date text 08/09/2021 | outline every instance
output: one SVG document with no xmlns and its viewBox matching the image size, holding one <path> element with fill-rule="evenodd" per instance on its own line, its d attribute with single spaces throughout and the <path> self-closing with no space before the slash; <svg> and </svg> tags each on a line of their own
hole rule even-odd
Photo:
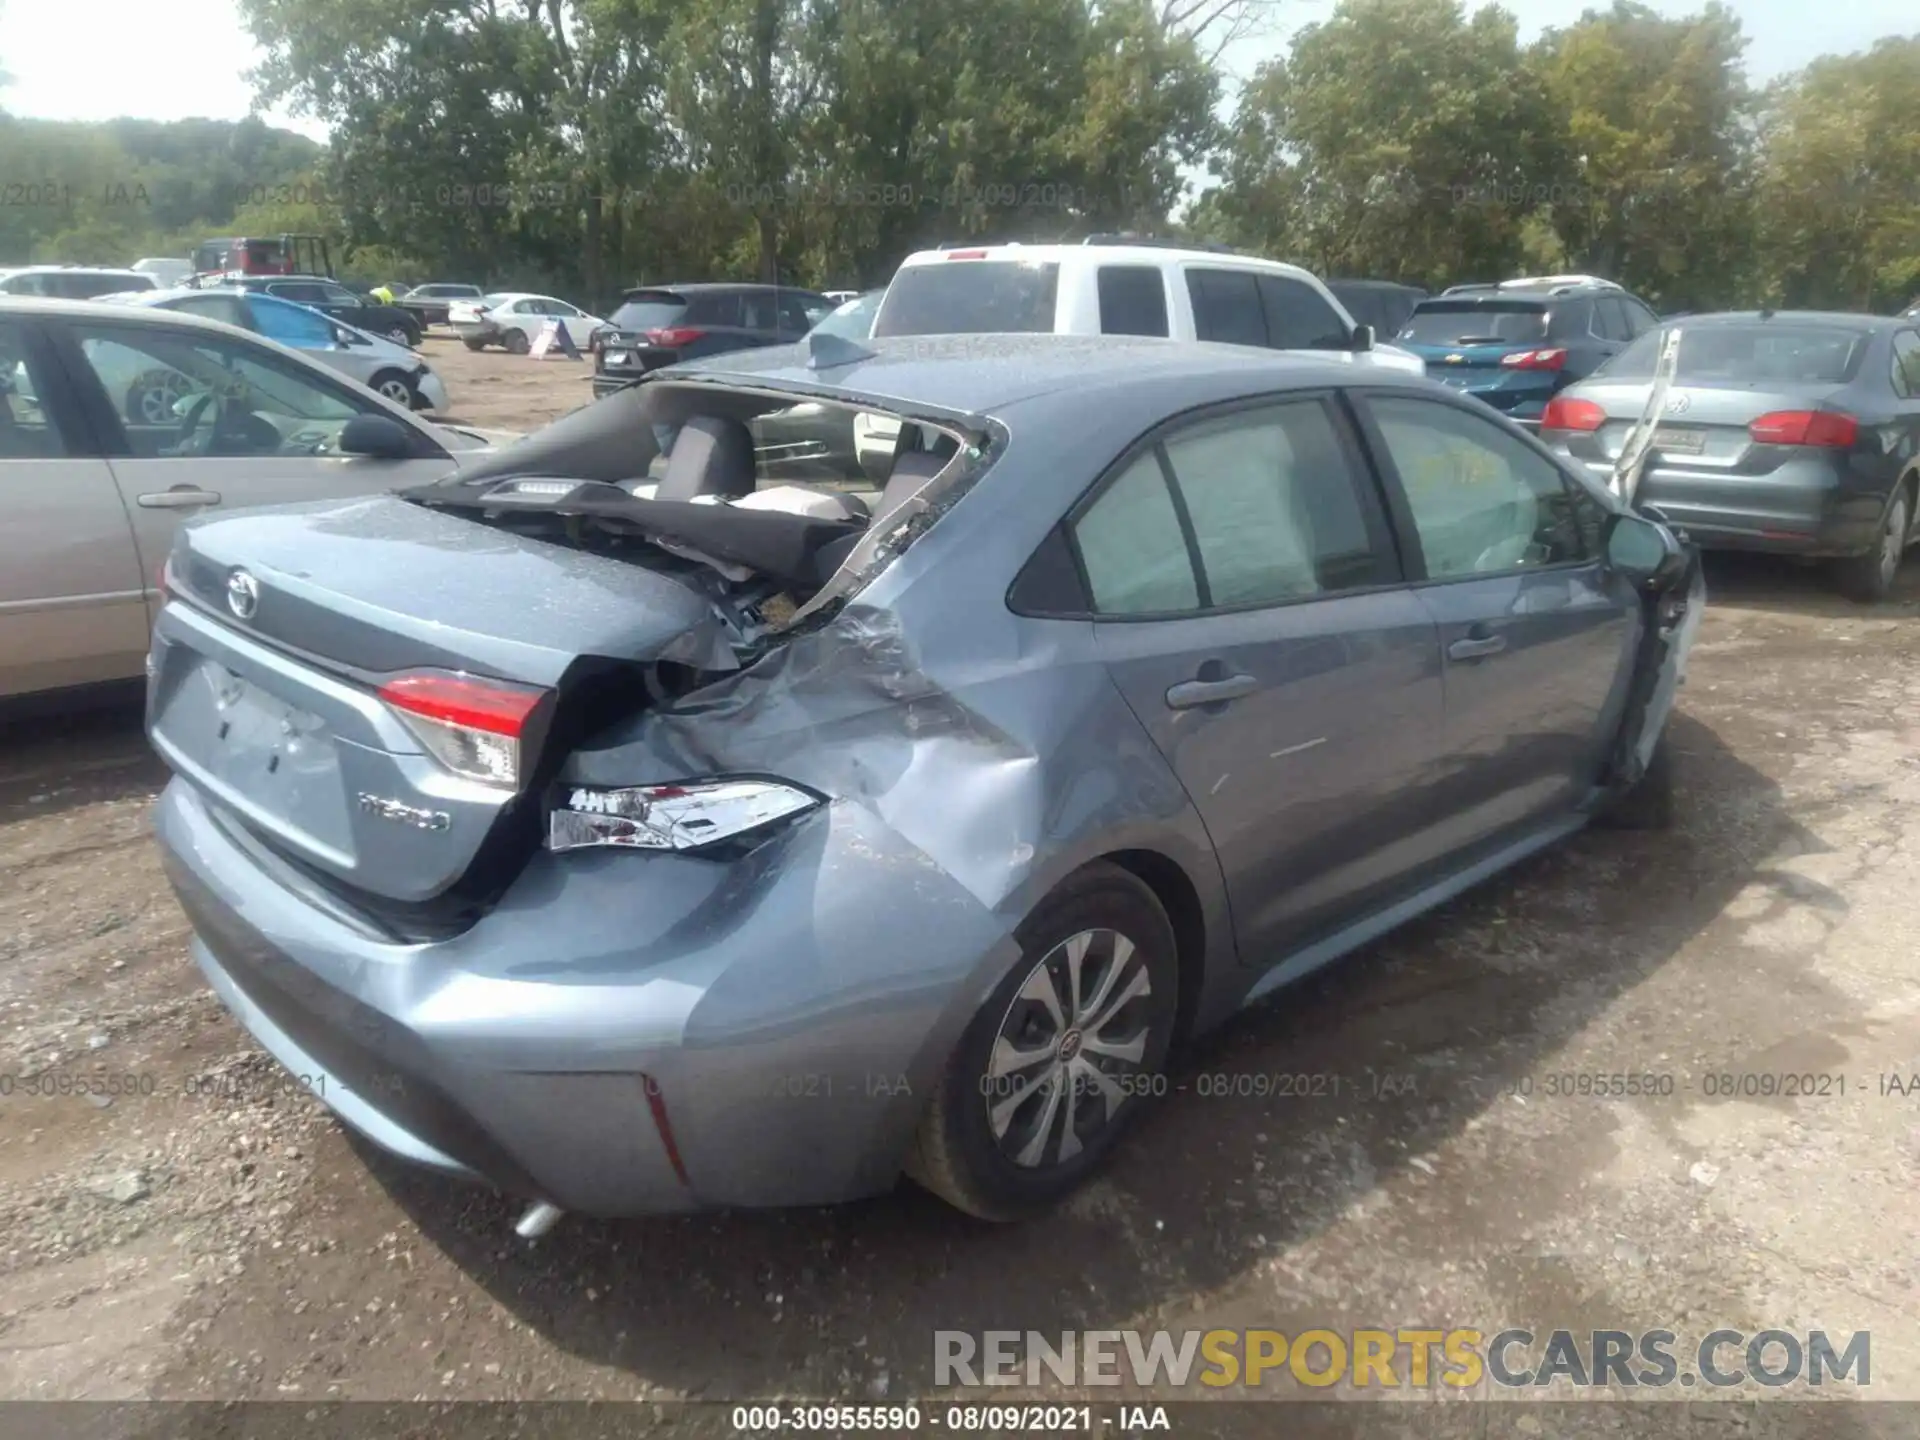
<svg viewBox="0 0 1920 1440">
<path fill-rule="evenodd" d="M 1151 1404 L 1092 1405 L 1084 1404 L 912 1404 L 890 1405 L 825 1403 L 745 1405 L 733 1407 L 730 1426 L 736 1434 L 751 1435 L 805 1432 L 828 1434 L 873 1433 L 911 1434 L 932 1431 L 982 1435 L 1071 1433 L 1169 1431 L 1173 1428 L 1165 1407 Z"/>
</svg>

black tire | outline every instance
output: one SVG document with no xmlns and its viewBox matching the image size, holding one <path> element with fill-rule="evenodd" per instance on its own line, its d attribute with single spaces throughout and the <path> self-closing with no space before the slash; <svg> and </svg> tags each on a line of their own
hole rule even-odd
<svg viewBox="0 0 1920 1440">
<path fill-rule="evenodd" d="M 1607 828 L 1625 830 L 1666 830 L 1674 824 L 1676 812 L 1672 746 L 1664 734 L 1657 743 L 1644 774 L 1635 785 L 1611 802 L 1598 818 Z"/>
<path fill-rule="evenodd" d="M 967 1025 L 925 1114 L 904 1166 L 909 1177 L 961 1210 L 985 1220 L 1006 1222 L 1041 1214 L 1077 1188 L 1110 1153 L 1147 1098 L 1165 1090 L 1164 1067 L 1177 1012 L 1178 966 L 1173 929 L 1156 897 L 1140 880 L 1117 866 L 1099 862 L 1077 872 L 1041 903 L 1016 932 L 1023 956 Z M 1130 1070 L 1104 1069 L 1113 1062 L 1076 1039 L 1069 1055 L 1122 1081 L 1122 1097 L 1084 1139 L 1070 1122 L 1078 1109 L 1105 1110 L 1106 1103 L 1090 1081 L 1077 1082 L 1064 1111 L 1050 1107 L 1046 1086 L 1034 1083 L 1021 1089 L 1002 1137 L 996 1138 L 987 1098 L 996 1084 L 989 1066 L 1005 1027 L 1045 1017 L 1046 1006 L 1021 994 L 1044 966 L 1056 977 L 1055 999 L 1066 999 L 1067 941 L 1097 931 L 1084 953 L 1088 967 L 1119 965 L 1116 995 L 1133 985 L 1136 968 L 1144 972 L 1149 989 L 1111 1012 L 1104 1024 L 1081 1031 L 1070 1024 L 1056 1035 L 1049 1053 L 1057 1059 L 1067 1036 L 1117 1031 L 1141 1037 L 1141 1058 Z M 1023 1135 L 1038 1134 L 1039 1162 L 1025 1165 L 1006 1152 Z M 1115 959 L 1119 949 L 1099 935 L 1122 935 L 1132 944 L 1132 955 Z M 1106 970 L 1094 967 L 1079 972 L 1096 993 Z M 1059 1159 L 1071 1128 L 1079 1153 Z M 1044 1128 L 1030 1106 L 1045 1113 Z"/>
<path fill-rule="evenodd" d="M 394 370 L 385 370 L 377 373 L 368 380 L 368 386 L 392 401 L 412 409 L 420 408 L 420 397 L 412 380 L 401 372 Z"/>
<path fill-rule="evenodd" d="M 477 353 L 484 350 L 486 343 L 483 339 L 472 337 L 463 337 L 463 343 L 468 351 Z"/>
<path fill-rule="evenodd" d="M 530 352 L 531 343 L 527 335 L 522 331 L 516 329 L 506 331 L 504 337 L 504 345 L 509 353 L 517 355 L 524 355 Z"/>
<path fill-rule="evenodd" d="M 1835 583 L 1843 595 L 1859 603 L 1870 604 L 1885 600 L 1892 590 L 1900 568 L 1912 519 L 1912 488 L 1904 482 L 1889 505 L 1874 545 L 1868 552 L 1838 561 L 1834 568 Z"/>
</svg>

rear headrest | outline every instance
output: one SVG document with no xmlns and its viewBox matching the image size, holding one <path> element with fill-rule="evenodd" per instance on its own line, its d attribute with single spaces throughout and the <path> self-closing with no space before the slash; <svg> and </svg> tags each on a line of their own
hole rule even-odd
<svg viewBox="0 0 1920 1440">
<path fill-rule="evenodd" d="M 688 501 L 704 496 L 732 499 L 751 494 L 755 488 L 754 441 L 746 423 L 735 419 L 700 414 L 689 419 L 675 436 L 666 471 L 653 497 L 663 501 Z"/>
<path fill-rule="evenodd" d="M 929 451 L 911 450 L 899 456 L 878 502 L 873 508 L 872 524 L 878 524 L 943 470 L 949 461 Z"/>
</svg>

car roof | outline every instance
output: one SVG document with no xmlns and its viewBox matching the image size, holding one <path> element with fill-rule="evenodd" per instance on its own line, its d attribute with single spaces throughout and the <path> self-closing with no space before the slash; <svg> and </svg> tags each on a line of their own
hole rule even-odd
<svg viewBox="0 0 1920 1440">
<path fill-rule="evenodd" d="M 1071 387 L 1078 401 L 1096 402 L 1104 392 L 1136 389 L 1146 367 L 1158 378 L 1218 380 L 1222 396 L 1262 390 L 1309 389 L 1356 383 L 1354 368 L 1342 362 L 1235 345 L 1140 337 L 1039 334 L 975 334 L 880 338 L 857 342 L 872 358 L 820 371 L 808 368 L 808 344 L 729 352 L 656 371 L 659 382 L 693 377 L 814 393 L 837 391 L 905 406 L 985 414 Z M 1397 383 L 1391 372 L 1366 373 L 1369 385 Z"/>
<path fill-rule="evenodd" d="M 48 273 L 84 275 L 91 274 L 105 274 L 135 276 L 147 278 L 146 273 L 127 266 L 37 263 L 9 269 L 7 274 Z"/>
<path fill-rule="evenodd" d="M 945 262 L 957 253 L 989 261 L 1023 261 L 1033 263 L 1083 262 L 1092 265 L 1146 265 L 1158 268 L 1171 263 L 1188 261 L 1203 262 L 1212 268 L 1245 269 L 1318 281 L 1311 271 L 1286 262 L 1236 252 L 1142 244 L 1027 244 L 1011 242 L 1002 244 L 962 245 L 913 253 L 900 263 L 902 269 Z"/>
<path fill-rule="evenodd" d="M 757 282 L 701 282 L 682 284 L 662 283 L 631 287 L 622 293 L 622 299 L 632 296 L 660 292 L 683 294 L 702 294 L 722 292 L 756 292 L 820 294 L 809 287 L 794 285 L 773 285 Z"/>
</svg>

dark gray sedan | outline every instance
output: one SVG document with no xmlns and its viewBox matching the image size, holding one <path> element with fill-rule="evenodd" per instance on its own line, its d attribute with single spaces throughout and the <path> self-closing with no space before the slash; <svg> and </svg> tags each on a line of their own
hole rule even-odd
<svg viewBox="0 0 1920 1440">
<path fill-rule="evenodd" d="M 1704 601 L 1695 553 L 1481 405 L 1417 378 L 1234 347 L 1155 340 L 980 335 L 742 351 L 659 374 L 554 423 L 490 465 L 399 496 L 273 509 L 187 527 L 173 551 L 151 659 L 148 730 L 174 775 L 156 809 L 161 849 L 210 985 L 255 1037 L 343 1120 L 398 1156 L 523 1195 L 529 1234 L 569 1209 L 597 1215 L 838 1201 L 887 1190 L 904 1171 L 970 1213 L 1013 1219 L 1062 1198 L 1106 1156 L 1136 1112 L 1166 1094 L 1168 1048 L 1598 818 L 1651 826 L 1667 813 L 1661 735 Z M 900 437 L 882 487 L 851 461 L 836 483 L 785 484 L 757 464 L 751 421 L 804 400 L 887 417 Z M 654 427 L 678 427 L 662 463 Z"/>
<path fill-rule="evenodd" d="M 1592 377 L 1557 396 L 1542 421 L 1541 439 L 1598 475 L 1609 474 L 1650 399 L 1656 357 L 1667 332 L 1681 330 L 1677 365 L 1655 433 L 1638 496 L 1685 529 L 1702 546 L 1832 558 L 1841 590 L 1862 602 L 1882 599 L 1892 587 L 1906 549 L 1920 536 L 1920 321 L 1858 314 L 1783 311 L 1693 316 L 1647 333 Z"/>
</svg>

